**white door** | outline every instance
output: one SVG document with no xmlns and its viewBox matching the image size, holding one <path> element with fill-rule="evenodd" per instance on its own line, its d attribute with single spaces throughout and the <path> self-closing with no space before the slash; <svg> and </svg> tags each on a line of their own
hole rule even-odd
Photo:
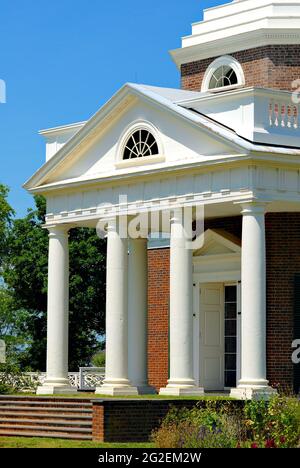
<svg viewBox="0 0 300 468">
<path fill-rule="evenodd" d="M 224 285 L 221 283 L 208 283 L 200 285 L 200 381 L 205 390 L 224 390 Z"/>
</svg>

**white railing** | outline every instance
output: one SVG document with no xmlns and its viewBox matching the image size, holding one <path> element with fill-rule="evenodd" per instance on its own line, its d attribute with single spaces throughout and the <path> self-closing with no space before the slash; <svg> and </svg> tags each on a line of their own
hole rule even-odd
<svg viewBox="0 0 300 468">
<path fill-rule="evenodd" d="M 105 375 L 105 368 L 85 367 L 79 368 L 79 372 L 70 372 L 68 375 L 71 386 L 75 389 L 82 390 L 87 390 L 94 391 L 96 387 L 102 385 Z M 1 378 L 5 375 L 0 372 L 0 380 L 5 380 L 5 383 L 13 387 L 13 386 L 17 385 L 21 386 L 20 390 L 25 391 L 29 391 L 38 386 L 43 384 L 46 378 L 46 373 L 30 372 L 25 372 L 21 374 L 16 376 L 12 374 L 7 374 L 4 379 Z"/>
<path fill-rule="evenodd" d="M 285 128 L 293 130 L 299 128 L 299 109 L 298 105 L 294 104 L 290 101 L 286 102 L 279 102 L 272 100 L 269 105 L 269 123 L 271 127 L 278 127 Z"/>
<path fill-rule="evenodd" d="M 96 387 L 98 387 L 103 384 L 103 381 L 105 377 L 105 368 L 89 367 L 80 367 L 79 370 L 79 389 L 82 390 L 95 390 Z"/>
</svg>

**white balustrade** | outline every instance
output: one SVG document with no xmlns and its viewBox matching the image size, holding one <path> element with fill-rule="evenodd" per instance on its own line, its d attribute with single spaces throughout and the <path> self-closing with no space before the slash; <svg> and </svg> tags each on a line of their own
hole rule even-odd
<svg viewBox="0 0 300 468">
<path fill-rule="evenodd" d="M 105 368 L 85 367 L 81 367 L 78 372 L 69 372 L 68 375 L 71 387 L 77 390 L 87 390 L 94 391 L 96 387 L 101 386 L 105 377 Z M 46 373 L 30 372 L 25 372 L 17 375 L 0 373 L 0 380 L 13 387 L 16 385 L 21 386 L 20 391 L 29 391 L 38 386 L 43 384 L 46 378 Z"/>
<path fill-rule="evenodd" d="M 279 101 L 271 100 L 269 104 L 269 123 L 270 127 L 278 127 L 285 128 L 293 130 L 297 130 L 299 127 L 299 105 L 295 104 L 290 100 L 285 102 Z"/>
</svg>

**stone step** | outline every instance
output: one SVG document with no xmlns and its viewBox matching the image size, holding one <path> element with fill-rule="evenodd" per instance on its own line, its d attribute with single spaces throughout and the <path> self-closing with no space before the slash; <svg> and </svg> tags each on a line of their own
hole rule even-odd
<svg viewBox="0 0 300 468">
<path fill-rule="evenodd" d="M 76 434 L 62 433 L 56 432 L 52 433 L 50 432 L 32 431 L 34 432 L 28 431 L 23 431 L 19 434 L 15 431 L 6 430 L 0 429 L 0 437 L 14 437 L 19 436 L 23 437 L 52 438 L 62 439 L 83 440 L 92 440 L 92 435 Z"/>
<path fill-rule="evenodd" d="M 40 420 L 36 419 L 16 418 L 4 418 L 0 417 L 0 427 L 11 425 L 34 425 L 38 426 L 42 425 L 49 426 L 77 427 L 82 428 L 80 427 L 91 428 L 92 426 L 92 420 L 87 421 L 77 420 L 71 420 L 73 421 L 62 419 L 44 419 Z"/>
<path fill-rule="evenodd" d="M 92 402 L 88 399 L 83 400 L 71 399 L 41 398 L 27 397 L 15 398 L 11 396 L 10 397 L 0 398 L 0 436 L 50 437 L 88 440 L 92 440 Z"/>
<path fill-rule="evenodd" d="M 17 414 L 19 413 L 36 414 L 40 413 L 47 414 L 55 414 L 64 415 L 66 414 L 71 416 L 80 414 L 91 415 L 92 413 L 92 409 L 65 408 L 45 407 L 13 407 L 15 406 L 1 407 L 0 405 L 0 414 L 5 414 L 13 412 Z"/>
<path fill-rule="evenodd" d="M 19 401 L 44 401 L 46 402 L 50 400 L 52 401 L 71 402 L 90 402 L 92 398 L 88 397 L 84 398 L 70 397 L 45 396 L 32 395 L 27 396 L 29 395 L 23 394 L 25 395 L 0 395 L 0 401 L 10 400 Z"/>
<path fill-rule="evenodd" d="M 0 400 L 0 407 L 9 406 L 9 405 L 18 406 L 30 406 L 61 407 L 68 407 L 87 408 L 92 407 L 92 403 L 88 401 L 89 402 L 80 402 L 58 401 L 34 401 L 20 400 L 22 401 L 16 400 Z"/>
<path fill-rule="evenodd" d="M 52 411 L 51 414 L 47 408 L 47 412 L 43 413 L 37 412 L 36 413 L 32 412 L 1 411 L 1 419 L 13 418 L 18 420 L 23 418 L 26 419 L 30 415 L 30 419 L 40 419 L 42 420 L 51 418 L 52 419 L 60 419 L 63 417 L 64 420 L 84 420 L 91 421 L 92 417 L 91 412 L 82 414 L 81 412 L 78 413 L 64 414 L 60 411 L 52 414 Z"/>
<path fill-rule="evenodd" d="M 88 434 L 92 434 L 92 429 L 90 428 L 71 427 L 67 426 L 39 425 L 29 425 L 31 426 L 20 424 L 2 424 L 0 427 L 0 431 L 7 430 L 14 431 L 17 433 L 22 433 L 23 430 L 28 431 L 29 428 L 31 432 L 35 431 L 48 433 L 49 432 L 58 432 L 71 434 L 72 433 Z"/>
</svg>

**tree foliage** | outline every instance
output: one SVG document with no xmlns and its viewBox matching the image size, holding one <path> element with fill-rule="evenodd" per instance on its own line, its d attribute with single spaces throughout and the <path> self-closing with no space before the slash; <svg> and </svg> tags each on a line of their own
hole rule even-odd
<svg viewBox="0 0 300 468">
<path fill-rule="evenodd" d="M 17 365 L 30 342 L 31 338 L 24 326 L 29 317 L 29 315 L 27 311 L 23 309 L 17 310 L 14 306 L 14 298 L 12 292 L 7 289 L 4 285 L 0 285 L 0 339 L 5 339 L 6 349 L 6 361 L 13 365 Z"/>
<path fill-rule="evenodd" d="M 9 204 L 7 198 L 9 191 L 8 187 L 0 183 L 0 267 L 1 265 L 1 260 L 3 255 L 5 251 L 6 240 L 8 232 L 12 217 L 14 213 L 13 210 Z"/>
<path fill-rule="evenodd" d="M 46 331 L 47 297 L 48 241 L 48 232 L 43 227 L 46 206 L 43 196 L 35 197 L 36 209 L 30 210 L 24 218 L 14 220 L 9 233 L 6 244 L 6 255 L 4 264 L 3 275 L 6 283 L 13 298 L 15 310 L 25 310 L 28 314 L 24 317 L 23 330 L 30 337 L 30 343 L 21 357 L 21 363 L 22 367 L 30 366 L 33 370 L 44 370 L 46 357 Z M 69 335 L 69 370 L 77 370 L 79 365 L 87 365 L 99 347 L 99 336 L 104 333 L 105 284 L 105 242 L 97 237 L 95 230 L 79 228 L 70 231 L 70 312 Z"/>
</svg>

